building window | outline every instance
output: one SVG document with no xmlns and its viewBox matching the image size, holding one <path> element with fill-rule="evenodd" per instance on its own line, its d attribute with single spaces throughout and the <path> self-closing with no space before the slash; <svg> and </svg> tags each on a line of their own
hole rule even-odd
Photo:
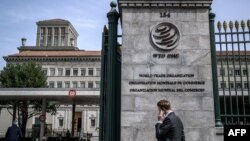
<svg viewBox="0 0 250 141">
<path fill-rule="evenodd" d="M 77 88 L 77 82 L 72 82 L 73 86 L 73 88 Z"/>
<path fill-rule="evenodd" d="M 45 33 L 45 27 L 41 27 L 40 30 L 40 46 L 44 46 L 44 45 L 45 39 L 44 41 Z"/>
<path fill-rule="evenodd" d="M 221 82 L 221 88 L 226 88 L 226 83 L 225 82 Z"/>
<path fill-rule="evenodd" d="M 49 88 L 54 88 L 54 82 L 52 81 L 50 82 L 49 83 Z"/>
<path fill-rule="evenodd" d="M 55 76 L 55 68 L 50 68 L 50 76 Z"/>
<path fill-rule="evenodd" d="M 100 88 L 100 82 L 98 81 L 96 81 L 96 88 Z"/>
<path fill-rule="evenodd" d="M 93 88 L 93 82 L 88 82 L 88 88 Z"/>
<path fill-rule="evenodd" d="M 95 119 L 91 119 L 91 127 L 95 127 Z"/>
<path fill-rule="evenodd" d="M 65 46 L 65 40 L 66 42 L 65 37 L 65 27 L 61 27 L 61 46 Z"/>
<path fill-rule="evenodd" d="M 236 82 L 236 87 L 237 89 L 242 88 L 242 86 L 241 82 Z"/>
<path fill-rule="evenodd" d="M 248 87 L 248 83 L 246 82 L 244 82 L 244 88 L 247 89 Z"/>
<path fill-rule="evenodd" d="M 233 76 L 233 68 L 230 68 L 229 71 L 229 76 Z"/>
<path fill-rule="evenodd" d="M 39 117 L 35 117 L 35 125 L 40 125 L 41 122 L 40 121 Z"/>
<path fill-rule="evenodd" d="M 235 69 L 235 75 L 237 76 L 241 75 L 241 73 L 240 69 Z"/>
<path fill-rule="evenodd" d="M 225 69 L 224 68 L 220 68 L 220 74 L 218 75 L 223 76 L 225 75 Z"/>
<path fill-rule="evenodd" d="M 58 27 L 55 27 L 54 30 L 54 46 L 58 46 L 58 42 L 59 38 L 58 40 L 59 31 Z"/>
<path fill-rule="evenodd" d="M 47 46 L 51 46 L 52 38 L 52 28 L 50 28 L 52 27 L 48 28 L 48 32 L 47 41 Z"/>
<path fill-rule="evenodd" d="M 54 46 L 58 46 L 58 36 L 55 36 L 54 39 Z"/>
<path fill-rule="evenodd" d="M 59 35 L 59 31 L 58 27 L 55 27 L 54 30 L 54 36 L 58 36 Z"/>
<path fill-rule="evenodd" d="M 65 72 L 65 76 L 70 76 L 70 69 L 68 67 Z"/>
<path fill-rule="evenodd" d="M 71 82 L 67 81 L 65 83 L 65 88 L 70 88 L 70 83 Z"/>
<path fill-rule="evenodd" d="M 62 88 L 62 82 L 60 81 L 58 82 L 57 83 L 57 88 Z"/>
<path fill-rule="evenodd" d="M 247 69 L 243 69 L 243 74 L 244 76 L 248 75 L 248 70 Z"/>
<path fill-rule="evenodd" d="M 45 67 L 43 70 L 42 68 L 43 73 L 47 76 L 47 69 Z"/>
<path fill-rule="evenodd" d="M 58 68 L 58 76 L 63 76 L 63 68 Z"/>
<path fill-rule="evenodd" d="M 85 68 L 81 68 L 81 76 L 86 76 L 86 69 Z"/>
<path fill-rule="evenodd" d="M 63 127 L 63 119 L 59 119 L 59 126 L 62 127 Z"/>
<path fill-rule="evenodd" d="M 61 27 L 61 36 L 65 36 L 65 27 Z"/>
<path fill-rule="evenodd" d="M 80 83 L 80 88 L 85 88 L 85 83 L 86 82 L 82 81 Z"/>
<path fill-rule="evenodd" d="M 63 117 L 58 117 L 59 127 L 63 127 L 64 123 Z"/>
<path fill-rule="evenodd" d="M 101 74 L 101 70 L 102 69 L 98 68 L 96 70 L 96 76 L 100 76 Z"/>
<path fill-rule="evenodd" d="M 78 76 L 78 70 L 79 69 L 75 68 L 73 70 L 73 76 Z"/>
<path fill-rule="evenodd" d="M 232 81 L 230 84 L 230 88 L 234 88 L 234 83 Z"/>
<path fill-rule="evenodd" d="M 94 74 L 93 68 L 89 68 L 88 71 L 88 76 L 93 76 Z"/>
<path fill-rule="evenodd" d="M 47 46 L 51 46 L 51 36 L 48 36 L 47 39 Z"/>
</svg>

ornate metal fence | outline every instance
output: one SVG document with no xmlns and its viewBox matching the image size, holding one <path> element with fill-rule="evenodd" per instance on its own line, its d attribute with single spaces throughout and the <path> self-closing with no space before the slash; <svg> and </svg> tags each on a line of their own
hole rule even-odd
<svg viewBox="0 0 250 141">
<path fill-rule="evenodd" d="M 242 21 L 240 22 L 236 21 L 234 22 L 230 21 L 229 23 L 225 22 L 217 22 L 217 31 L 215 34 L 215 43 L 217 62 L 217 67 L 219 98 L 220 114 L 223 124 L 250 124 L 250 96 L 249 79 L 250 49 L 250 20 L 246 21 L 248 22 Z"/>
</svg>

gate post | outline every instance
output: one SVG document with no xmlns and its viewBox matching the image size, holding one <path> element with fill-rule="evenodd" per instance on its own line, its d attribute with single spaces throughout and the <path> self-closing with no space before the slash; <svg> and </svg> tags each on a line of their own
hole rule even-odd
<svg viewBox="0 0 250 141">
<path fill-rule="evenodd" d="M 115 2 L 111 2 L 110 7 L 111 5 L 111 11 L 107 13 L 109 28 L 108 35 L 108 39 L 107 68 L 107 103 L 106 101 L 107 106 L 107 110 L 105 114 L 107 114 L 107 122 L 106 127 L 107 125 L 107 131 L 105 137 L 105 141 L 119 141 L 120 139 L 120 125 L 117 121 L 121 118 L 117 116 L 117 109 L 119 105 L 117 102 L 117 98 L 119 98 L 119 93 L 117 93 L 117 87 L 118 83 L 116 81 L 116 73 L 118 65 L 116 60 L 117 56 L 117 30 L 118 24 L 119 14 L 116 10 L 116 8 L 117 4 Z"/>
<path fill-rule="evenodd" d="M 217 127 L 221 127 L 223 126 L 221 121 L 220 112 L 219 98 L 218 87 L 217 67 L 216 49 L 215 42 L 215 31 L 214 24 L 215 14 L 210 12 L 209 15 L 209 19 L 210 35 L 210 39 L 211 53 L 212 65 L 212 69 L 213 87 L 214 104 L 215 114 L 215 126 Z"/>
<path fill-rule="evenodd" d="M 44 136 L 46 123 L 46 99 L 44 97 L 42 100 L 42 115 L 44 115 L 45 117 L 44 121 L 40 121 L 40 137 L 39 141 L 42 141 Z"/>
<path fill-rule="evenodd" d="M 71 136 L 74 137 L 74 130 L 75 126 L 74 125 L 75 115 L 75 111 L 76 105 L 74 104 L 72 104 L 72 120 L 71 125 L 72 123 L 71 128 Z"/>
</svg>

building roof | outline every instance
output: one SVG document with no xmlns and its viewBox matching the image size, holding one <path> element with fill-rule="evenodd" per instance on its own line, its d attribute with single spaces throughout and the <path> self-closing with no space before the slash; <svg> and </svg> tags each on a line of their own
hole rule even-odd
<svg viewBox="0 0 250 141">
<path fill-rule="evenodd" d="M 101 52 L 99 51 L 87 51 L 81 50 L 77 50 L 75 51 L 23 51 L 19 53 L 9 55 L 6 57 L 99 57 L 101 56 Z"/>
<path fill-rule="evenodd" d="M 38 21 L 37 24 L 52 24 L 50 23 L 59 24 L 69 24 L 71 23 L 67 20 L 61 19 L 50 19 L 46 20 Z"/>
<path fill-rule="evenodd" d="M 50 47 L 44 46 L 21 46 L 17 48 L 20 52 L 25 51 L 71 51 L 69 50 L 73 51 L 78 50 L 80 49 L 78 47 L 70 46 L 48 46 Z M 82 51 L 84 51 L 83 49 Z"/>
</svg>

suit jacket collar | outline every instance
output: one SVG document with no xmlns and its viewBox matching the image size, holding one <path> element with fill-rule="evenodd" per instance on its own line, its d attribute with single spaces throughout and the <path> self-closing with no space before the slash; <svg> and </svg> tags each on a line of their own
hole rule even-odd
<svg viewBox="0 0 250 141">
<path fill-rule="evenodd" d="M 175 112 L 172 111 L 170 111 L 166 113 L 165 117 L 167 117 L 173 113 Z"/>
</svg>

